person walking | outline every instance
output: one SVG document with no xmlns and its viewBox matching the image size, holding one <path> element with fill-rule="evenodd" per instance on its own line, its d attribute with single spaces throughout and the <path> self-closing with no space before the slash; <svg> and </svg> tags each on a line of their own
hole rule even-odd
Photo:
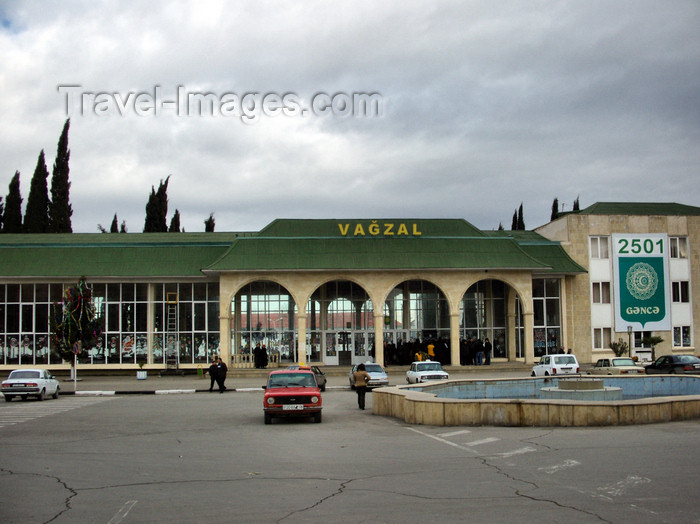
<svg viewBox="0 0 700 524">
<path fill-rule="evenodd" d="M 219 389 L 219 393 L 223 393 L 227 389 L 225 385 L 226 376 L 227 372 L 227 366 L 223 361 L 221 357 L 218 357 L 217 366 L 217 376 L 216 381 L 218 385 Z"/>
<path fill-rule="evenodd" d="M 217 376 L 218 378 L 218 362 L 217 358 L 213 358 L 212 362 L 208 369 L 210 377 L 210 385 L 209 392 L 212 392 L 215 382 L 218 383 Z"/>
<path fill-rule="evenodd" d="M 480 338 L 477 338 L 475 342 L 475 354 L 476 352 L 475 361 L 475 365 L 479 366 L 483 365 L 484 349 L 483 343 Z"/>
<path fill-rule="evenodd" d="M 361 410 L 365 410 L 365 395 L 368 388 L 368 383 L 370 379 L 370 376 L 367 372 L 364 364 L 358 364 L 357 370 L 353 374 L 355 385 L 355 389 L 357 393 L 358 402 L 358 406 Z"/>
</svg>

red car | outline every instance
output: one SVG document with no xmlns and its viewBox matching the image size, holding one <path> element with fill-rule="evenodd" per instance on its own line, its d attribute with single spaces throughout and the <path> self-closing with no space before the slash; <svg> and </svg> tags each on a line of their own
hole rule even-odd
<svg viewBox="0 0 700 524">
<path fill-rule="evenodd" d="M 269 372 L 267 385 L 262 387 L 265 391 L 263 400 L 264 420 L 265 424 L 270 424 L 273 417 L 313 417 L 314 423 L 320 423 L 322 419 L 322 402 L 321 393 L 316 381 L 314 373 L 308 366 L 293 370 L 288 369 Z"/>
</svg>

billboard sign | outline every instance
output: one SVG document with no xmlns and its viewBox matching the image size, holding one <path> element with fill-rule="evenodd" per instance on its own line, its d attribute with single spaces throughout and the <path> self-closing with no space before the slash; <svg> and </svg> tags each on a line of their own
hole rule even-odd
<svg viewBox="0 0 700 524">
<path fill-rule="evenodd" d="M 667 234 L 612 234 L 614 281 L 615 315 L 615 332 L 626 332 L 629 325 L 635 331 L 667 331 L 671 330 L 668 243 Z"/>
</svg>

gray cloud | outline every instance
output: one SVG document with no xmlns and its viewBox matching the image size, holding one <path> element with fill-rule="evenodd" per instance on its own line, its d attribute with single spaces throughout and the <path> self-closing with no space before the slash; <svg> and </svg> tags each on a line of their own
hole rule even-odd
<svg viewBox="0 0 700 524">
<path fill-rule="evenodd" d="M 179 87 L 216 93 L 295 93 L 306 102 L 316 93 L 379 92 L 383 97 L 383 117 L 263 117 L 250 126 L 237 118 L 217 116 L 178 116 L 164 110 L 159 116 L 71 114 L 71 195 L 75 231 L 96 231 L 97 224 L 109 225 L 115 212 L 134 233 L 142 229 L 150 188 L 169 175 L 170 215 L 177 208 L 187 231 L 204 231 L 203 221 L 214 211 L 218 230 L 256 230 L 278 217 L 463 217 L 482 228 L 509 227 L 513 210 L 523 201 L 528 228 L 547 222 L 554 196 L 569 208 L 578 195 L 583 206 L 601 200 L 700 202 L 695 176 L 699 168 L 700 8 L 695 1 L 535 2 L 149 2 L 59 2 L 26 2 L 7 5 L 0 12 L 0 48 L 4 49 L 0 72 L 0 111 L 5 132 L 0 143 L 1 195 L 16 169 L 21 171 L 25 202 L 38 151 L 44 147 L 50 164 L 66 113 L 58 84 L 80 84 L 86 92 L 151 92 L 156 84 L 168 95 Z"/>
</svg>

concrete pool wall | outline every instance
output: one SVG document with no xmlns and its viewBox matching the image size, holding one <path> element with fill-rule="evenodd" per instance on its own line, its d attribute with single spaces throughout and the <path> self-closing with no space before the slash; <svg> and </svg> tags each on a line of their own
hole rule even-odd
<svg viewBox="0 0 700 524">
<path fill-rule="evenodd" d="M 381 388 L 372 391 L 372 409 L 374 414 L 395 417 L 408 423 L 440 426 L 479 425 L 506 426 L 597 426 L 643 424 L 700 418 L 700 376 L 655 375 L 639 377 L 602 377 L 606 386 L 622 387 L 626 396 L 646 397 L 612 401 L 547 400 L 537 398 L 541 387 L 556 386 L 559 380 L 577 380 L 570 378 L 532 378 L 510 379 L 452 380 L 418 385 Z"/>
</svg>

